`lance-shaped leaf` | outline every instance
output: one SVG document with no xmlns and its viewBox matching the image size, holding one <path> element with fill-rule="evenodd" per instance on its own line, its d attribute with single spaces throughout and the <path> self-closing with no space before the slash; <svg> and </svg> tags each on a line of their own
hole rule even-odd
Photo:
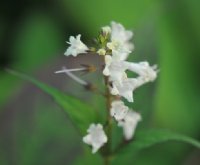
<svg viewBox="0 0 200 165">
<path fill-rule="evenodd" d="M 94 109 L 90 106 L 83 102 L 78 99 L 68 95 L 52 87 L 33 78 L 27 75 L 8 69 L 7 70 L 9 73 L 21 78 L 29 81 L 38 87 L 43 91 L 53 98 L 56 103 L 66 112 L 70 119 L 77 128 L 82 135 L 85 134 L 87 129 L 89 125 L 97 120 L 96 113 Z"/>
<path fill-rule="evenodd" d="M 148 130 L 138 131 L 135 136 L 132 142 L 129 143 L 118 151 L 118 153 L 122 153 L 124 154 L 128 153 L 133 154 L 141 150 L 152 146 L 158 144 L 169 141 L 174 141 L 187 143 L 192 145 L 200 149 L 200 142 L 190 137 L 180 134 L 165 130 L 161 130 L 151 129 L 153 130 Z"/>
</svg>

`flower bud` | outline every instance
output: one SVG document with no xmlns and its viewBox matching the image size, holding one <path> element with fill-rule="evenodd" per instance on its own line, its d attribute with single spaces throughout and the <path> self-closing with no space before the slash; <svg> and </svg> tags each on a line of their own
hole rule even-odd
<svg viewBox="0 0 200 165">
<path fill-rule="evenodd" d="M 100 55 L 105 55 L 106 54 L 106 50 L 104 49 L 100 49 L 96 52 Z"/>
<path fill-rule="evenodd" d="M 111 33 L 111 28 L 108 26 L 104 26 L 103 28 L 102 26 L 102 31 L 103 35 L 107 36 L 107 35 Z"/>
</svg>

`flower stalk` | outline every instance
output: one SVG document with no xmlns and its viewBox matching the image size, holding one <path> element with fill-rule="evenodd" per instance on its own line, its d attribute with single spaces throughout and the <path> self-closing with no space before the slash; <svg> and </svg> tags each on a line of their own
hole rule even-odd
<svg viewBox="0 0 200 165">
<path fill-rule="evenodd" d="M 105 147 L 106 149 L 106 154 L 104 155 L 104 159 L 105 165 L 109 165 L 110 160 L 110 156 L 112 153 L 111 149 L 112 145 L 112 118 L 110 114 L 111 105 L 112 101 L 112 96 L 110 92 L 109 85 L 109 78 L 108 76 L 104 76 L 105 88 L 105 92 L 106 104 L 107 116 L 106 127 L 106 131 L 108 139 L 108 141 Z"/>
</svg>

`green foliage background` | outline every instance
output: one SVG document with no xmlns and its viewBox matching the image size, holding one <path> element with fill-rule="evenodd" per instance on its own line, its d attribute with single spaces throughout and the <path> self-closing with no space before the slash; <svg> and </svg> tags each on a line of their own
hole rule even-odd
<svg viewBox="0 0 200 165">
<path fill-rule="evenodd" d="M 34 75 L 52 85 L 59 86 L 59 84 L 52 81 L 51 77 L 58 79 L 53 73 L 56 68 L 56 61 L 62 58 L 69 64 L 68 58 L 63 58 L 63 54 L 66 48 L 65 42 L 70 35 L 82 34 L 85 41 L 94 36 L 101 26 L 106 25 L 112 20 L 120 22 L 129 29 L 133 29 L 135 34 L 134 41 L 136 49 L 129 59 L 131 61 L 138 61 L 147 60 L 152 64 L 157 63 L 160 69 L 159 76 L 155 83 L 148 84 L 135 92 L 135 103 L 130 105 L 143 114 L 143 120 L 138 129 L 146 127 L 166 128 L 198 139 L 200 135 L 200 100 L 200 78 L 199 74 L 200 68 L 200 30 L 199 11 L 200 2 L 196 0 L 154 0 L 134 1 L 130 0 L 118 1 L 110 0 L 92 1 L 86 0 L 36 1 L 2 1 L 1 7 L 0 24 L 1 66 L 6 66 Z M 83 163 L 89 164 L 101 161 L 98 155 L 92 157 L 87 150 L 90 160 L 84 160 L 81 138 L 63 112 L 51 99 L 31 85 L 0 70 L 0 164 L 27 165 L 32 164 L 45 165 Z M 125 163 L 130 165 L 134 158 L 134 165 L 175 165 L 180 164 L 193 165 L 198 164 L 200 152 L 185 144 L 170 142 L 166 144 L 157 145 L 139 153 L 136 158 L 131 155 L 123 158 Z M 104 106 L 97 96 L 93 97 L 88 94 L 86 99 L 82 90 L 68 80 L 66 86 L 70 93 L 82 98 L 98 107 L 102 107 L 102 112 Z"/>
</svg>

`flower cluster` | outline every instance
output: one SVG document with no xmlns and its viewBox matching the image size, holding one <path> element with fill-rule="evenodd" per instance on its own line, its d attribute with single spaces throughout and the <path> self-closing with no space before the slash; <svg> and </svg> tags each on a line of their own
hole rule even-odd
<svg viewBox="0 0 200 165">
<path fill-rule="evenodd" d="M 110 26 L 102 27 L 101 31 L 96 39 L 96 46 L 90 48 L 84 44 L 81 40 L 81 36 L 80 34 L 75 37 L 71 36 L 68 43 L 70 45 L 65 53 L 66 57 L 71 55 L 75 57 L 80 54 L 83 55 L 92 52 L 103 57 L 104 61 L 104 66 L 102 72 L 103 76 L 107 80 L 105 84 L 106 88 L 108 88 L 109 93 L 104 96 L 111 98 L 109 104 L 110 104 L 109 113 L 116 121 L 118 126 L 123 128 L 123 131 L 125 140 L 130 140 L 132 139 L 138 122 L 141 121 L 141 115 L 127 107 L 122 100 L 123 97 L 129 102 L 134 102 L 133 93 L 135 89 L 146 83 L 151 82 L 155 80 L 157 76 L 157 69 L 156 65 L 150 66 L 148 62 L 145 61 L 137 63 L 127 61 L 129 54 L 133 52 L 134 46 L 131 41 L 133 36 L 133 32 L 125 29 L 121 24 L 112 21 Z M 97 124 L 92 123 L 87 131 L 87 135 L 83 137 L 83 141 L 88 144 L 92 146 L 92 153 L 97 152 L 108 140 L 107 136 L 103 129 L 103 125 Z M 71 72 L 78 71 L 92 71 L 91 66 L 85 66 L 81 68 L 71 69 L 64 68 L 60 71 L 55 72 L 58 73 L 64 73 L 66 74 L 81 84 L 87 86 L 87 82 L 81 79 Z M 137 77 L 128 77 L 127 72 L 128 70 L 137 74 Z"/>
<path fill-rule="evenodd" d="M 110 88 L 112 94 L 115 95 L 119 95 L 125 98 L 130 102 L 133 102 L 133 91 L 137 88 L 145 83 L 155 80 L 156 76 L 156 66 L 151 67 L 148 62 L 144 62 L 136 63 L 126 61 L 126 60 L 128 56 L 132 51 L 134 47 L 132 43 L 130 41 L 132 38 L 133 34 L 131 31 L 125 30 L 125 29 L 122 25 L 118 23 L 112 22 L 111 25 L 111 35 L 110 39 L 111 38 L 110 42 L 107 43 L 106 48 L 110 50 L 112 54 L 106 54 L 105 57 L 105 67 L 103 71 L 104 76 L 109 76 L 109 80 L 113 83 L 112 84 Z M 126 70 L 128 70 L 136 73 L 139 76 L 136 78 L 128 78 L 126 72 Z"/>
<path fill-rule="evenodd" d="M 115 119 L 118 123 L 118 126 L 122 127 L 123 129 L 125 139 L 128 140 L 132 139 L 133 136 L 138 122 L 141 121 L 141 115 L 138 113 L 130 109 L 126 106 L 124 104 L 121 100 L 117 100 L 112 102 L 112 106 L 111 108 L 110 115 L 115 118 Z"/>
</svg>

